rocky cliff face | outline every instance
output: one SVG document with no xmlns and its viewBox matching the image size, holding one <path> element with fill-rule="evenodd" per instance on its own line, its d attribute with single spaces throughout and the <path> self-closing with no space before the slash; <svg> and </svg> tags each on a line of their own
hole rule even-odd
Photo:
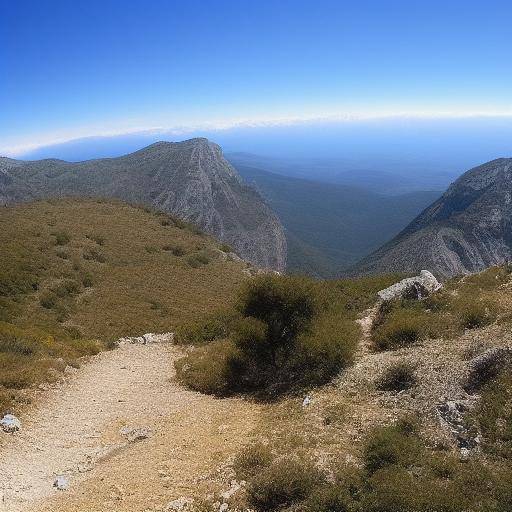
<svg viewBox="0 0 512 512">
<path fill-rule="evenodd" d="M 46 160 L 25 162 L 0 157 L 0 204 L 7 204 L 34 199 L 67 196 L 86 196 L 116 198 L 129 202 L 145 204 L 195 223 L 206 232 L 231 245 L 243 258 L 260 267 L 282 271 L 285 267 L 286 243 L 282 226 L 277 218 L 254 189 L 244 184 L 235 170 L 224 158 L 219 146 L 205 139 L 199 138 L 177 143 L 159 142 L 134 153 L 117 158 L 93 160 L 76 163 L 54 160 Z"/>
<path fill-rule="evenodd" d="M 359 263 L 355 268 L 355 272 L 360 274 L 393 271 L 416 271 L 426 268 L 434 272 L 438 277 L 447 278 L 456 275 L 479 271 L 487 267 L 512 260 L 512 159 L 498 159 L 470 170 L 464 174 L 451 185 L 443 196 L 420 214 L 412 223 L 395 238 Z"/>
</svg>

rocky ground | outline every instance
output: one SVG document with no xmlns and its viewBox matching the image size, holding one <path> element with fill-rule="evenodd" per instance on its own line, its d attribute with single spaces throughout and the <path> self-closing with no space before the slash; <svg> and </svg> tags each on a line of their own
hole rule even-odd
<svg viewBox="0 0 512 512">
<path fill-rule="evenodd" d="M 0 435 L 0 510 L 7 512 L 48 512 L 161 511 L 183 496 L 189 498 L 209 490 L 211 481 L 219 482 L 221 491 L 224 479 L 229 489 L 230 475 L 221 469 L 245 441 L 259 414 L 259 406 L 237 399 L 219 400 L 183 389 L 173 382 L 173 362 L 181 352 L 170 343 L 153 343 L 147 344 L 123 342 L 118 349 L 95 356 L 81 368 L 71 373 L 65 381 L 46 391 L 36 401 L 36 405 L 22 416 L 22 430 L 12 435 Z M 59 491 L 53 484 L 58 476 L 68 489 Z"/>
</svg>

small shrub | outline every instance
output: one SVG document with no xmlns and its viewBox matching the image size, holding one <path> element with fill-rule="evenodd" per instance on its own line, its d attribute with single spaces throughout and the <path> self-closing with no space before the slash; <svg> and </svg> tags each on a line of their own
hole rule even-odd
<svg viewBox="0 0 512 512">
<path fill-rule="evenodd" d="M 61 298 L 65 298 L 77 294 L 80 290 L 80 284 L 76 281 L 72 279 L 66 279 L 51 287 L 51 291 Z"/>
<path fill-rule="evenodd" d="M 219 249 L 224 252 L 226 253 L 230 253 L 234 251 L 233 250 L 231 246 L 225 243 L 224 243 L 220 245 Z"/>
<path fill-rule="evenodd" d="M 69 234 L 65 232 L 61 231 L 62 232 L 58 232 L 54 233 L 55 241 L 55 245 L 61 246 L 66 245 L 70 242 L 71 238 Z"/>
<path fill-rule="evenodd" d="M 150 254 L 153 254 L 158 252 L 159 250 L 157 247 L 153 246 L 146 245 L 145 248 L 146 252 Z"/>
<path fill-rule="evenodd" d="M 496 318 L 496 314 L 492 306 L 488 303 L 476 300 L 467 300 L 456 303 L 455 308 L 462 328 L 471 329 L 483 327 L 493 322 Z"/>
<path fill-rule="evenodd" d="M 86 288 L 92 287 L 93 285 L 93 278 L 91 274 L 89 273 L 84 273 L 83 275 L 82 273 L 81 279 L 82 285 Z"/>
<path fill-rule="evenodd" d="M 176 330 L 176 342 L 179 344 L 201 344 L 228 337 L 234 323 L 239 318 L 236 312 L 230 311 L 218 311 L 204 317 L 205 318 L 198 319 L 181 324 Z"/>
<path fill-rule="evenodd" d="M 256 443 L 246 447 L 239 453 L 237 455 L 234 462 L 234 468 L 237 474 L 240 479 L 246 479 L 267 467 L 271 464 L 273 458 L 271 450 L 268 446 L 261 443 Z"/>
<path fill-rule="evenodd" d="M 58 302 L 58 298 L 56 294 L 54 292 L 50 291 L 46 291 L 41 294 L 40 299 L 40 303 L 43 308 L 48 309 L 53 309 L 57 306 Z"/>
<path fill-rule="evenodd" d="M 473 421 L 477 428 L 482 434 L 484 440 L 483 445 L 484 449 L 489 453 L 507 459 L 512 458 L 512 376 L 510 371 L 505 370 L 496 378 L 484 386 L 481 394 L 482 398 L 472 415 Z"/>
<path fill-rule="evenodd" d="M 206 254 L 202 253 L 199 253 L 191 255 L 187 258 L 187 263 L 193 268 L 197 268 L 203 265 L 207 265 L 210 261 L 210 259 Z"/>
<path fill-rule="evenodd" d="M 171 252 L 174 256 L 180 257 L 185 255 L 187 251 L 186 250 L 183 246 L 179 245 L 165 245 L 162 250 Z"/>
<path fill-rule="evenodd" d="M 416 434 L 414 426 L 408 422 L 399 422 L 398 424 L 386 427 L 378 428 L 368 437 L 364 450 L 364 457 L 365 467 L 369 474 L 375 473 L 378 470 L 393 465 L 400 466 L 407 469 L 423 456 L 424 449 L 420 439 Z"/>
<path fill-rule="evenodd" d="M 223 392 L 248 392 L 267 398 L 275 397 L 285 392 L 298 390 L 303 387 L 324 383 L 350 362 L 359 336 L 359 329 L 354 321 L 344 318 L 342 314 L 326 310 L 330 303 L 321 299 L 313 281 L 304 278 L 268 275 L 257 277 L 246 283 L 239 295 L 235 318 L 228 329 L 210 321 L 199 325 L 184 335 L 196 340 L 218 337 L 228 335 L 235 350 L 230 353 L 230 360 L 219 366 L 218 354 L 214 354 L 215 346 L 205 350 L 206 355 L 210 351 L 215 367 L 211 371 L 222 370 L 223 374 L 219 379 L 227 385 Z M 205 354 L 201 364 L 203 368 L 198 377 L 204 381 L 203 372 L 207 371 L 208 358 Z M 195 367 L 197 361 L 191 359 L 190 366 Z"/>
<path fill-rule="evenodd" d="M 35 343 L 14 334 L 1 333 L 0 336 L 0 352 L 16 354 L 23 356 L 29 356 L 34 354 L 37 349 Z"/>
<path fill-rule="evenodd" d="M 412 316 L 406 311 L 402 312 L 398 312 L 391 318 L 374 330 L 372 337 L 377 350 L 389 350 L 406 347 L 420 340 L 424 334 L 424 325 L 422 319 Z"/>
<path fill-rule="evenodd" d="M 233 343 L 228 340 L 222 340 L 213 342 L 205 347 L 200 347 L 195 349 L 185 357 L 175 362 L 176 373 L 178 380 L 192 389 L 203 393 L 223 396 L 228 395 L 233 386 L 231 367 L 232 361 L 238 357 L 238 352 Z"/>
<path fill-rule="evenodd" d="M 105 255 L 96 248 L 94 247 L 88 247 L 83 250 L 83 251 L 82 255 L 84 260 L 90 260 L 95 261 L 101 263 L 105 263 L 106 259 Z"/>
<path fill-rule="evenodd" d="M 67 260 L 70 258 L 69 252 L 65 249 L 61 247 L 58 247 L 56 251 L 56 256 L 62 259 Z"/>
<path fill-rule="evenodd" d="M 385 391 L 399 392 L 413 387 L 416 383 L 415 368 L 412 364 L 404 362 L 400 362 L 392 365 L 386 369 L 377 382 L 378 389 Z"/>
<path fill-rule="evenodd" d="M 258 509 L 264 511 L 273 510 L 292 505 L 310 496 L 314 489 L 324 481 L 324 477 L 311 461 L 304 459 L 281 459 L 261 471 L 253 478 L 248 487 L 248 495 L 250 503 Z"/>
</svg>

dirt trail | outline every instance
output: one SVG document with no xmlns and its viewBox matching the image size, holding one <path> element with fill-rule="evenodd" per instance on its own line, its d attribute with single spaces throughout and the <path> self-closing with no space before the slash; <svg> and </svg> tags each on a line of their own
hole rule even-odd
<svg viewBox="0 0 512 512">
<path fill-rule="evenodd" d="M 123 343 L 118 349 L 95 356 L 66 381 L 47 391 L 37 405 L 22 418 L 24 428 L 17 434 L 0 436 L 0 512 L 53 512 L 160 511 L 169 501 L 185 496 L 194 496 L 224 462 L 244 444 L 260 412 L 257 405 L 237 399 L 219 400 L 184 389 L 173 382 L 173 362 L 180 354 L 179 349 L 167 343 L 143 345 Z M 121 429 L 149 428 L 152 435 L 142 440 L 130 441 Z M 70 486 L 66 492 L 53 489 L 55 475 L 67 475 Z"/>
</svg>

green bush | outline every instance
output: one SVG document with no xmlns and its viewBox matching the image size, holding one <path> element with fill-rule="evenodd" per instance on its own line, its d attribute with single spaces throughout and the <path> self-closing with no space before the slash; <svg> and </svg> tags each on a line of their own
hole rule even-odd
<svg viewBox="0 0 512 512">
<path fill-rule="evenodd" d="M 56 294 L 53 292 L 48 290 L 48 291 L 43 292 L 40 297 L 40 303 L 43 308 L 48 309 L 52 309 L 56 307 L 58 302 L 58 298 Z"/>
<path fill-rule="evenodd" d="M 231 331 L 233 324 L 238 318 L 237 312 L 227 310 L 212 313 L 202 318 L 180 324 L 176 330 L 176 334 L 175 339 L 178 344 L 201 344 L 228 337 Z"/>
<path fill-rule="evenodd" d="M 219 365 L 218 354 L 214 354 L 215 348 L 205 349 L 205 353 L 212 352 L 212 368 L 208 369 L 208 356 L 198 360 L 191 356 L 187 358 L 189 366 L 195 369 L 194 375 L 201 381 L 205 380 L 204 372 L 223 371 L 221 381 L 226 383 L 227 388 L 222 388 L 222 392 L 250 392 L 269 398 L 285 392 L 324 383 L 351 361 L 360 330 L 352 319 L 348 319 L 337 311 L 332 312 L 330 301 L 325 302 L 314 282 L 304 278 L 267 275 L 257 277 L 247 282 L 241 290 L 234 315 L 235 321 L 218 323 L 215 319 L 207 319 L 183 330 L 178 338 L 195 342 L 207 341 L 221 337 L 228 337 L 231 341 L 233 349 L 224 365 Z"/>
<path fill-rule="evenodd" d="M 496 456 L 502 457 L 508 460 L 512 459 L 512 376 L 509 370 L 504 370 L 499 376 L 485 385 L 481 393 L 481 400 L 472 415 L 472 419 L 479 432 L 481 432 L 483 439 L 483 446 L 485 451 Z"/>
<path fill-rule="evenodd" d="M 186 357 L 176 361 L 175 366 L 178 379 L 193 390 L 208 394 L 223 396 L 230 394 L 233 386 L 232 377 L 231 364 L 239 355 L 237 349 L 230 340 L 221 340 L 215 341 L 203 347 L 196 348 Z"/>
<path fill-rule="evenodd" d="M 171 252 L 174 256 L 180 257 L 185 255 L 187 251 L 186 250 L 183 246 L 179 245 L 172 245 L 168 244 L 164 246 L 163 245 L 163 250 Z"/>
<path fill-rule="evenodd" d="M 274 510 L 291 505 L 310 496 L 315 487 L 323 483 L 324 477 L 309 459 L 283 459 L 276 462 L 261 471 L 253 478 L 248 487 L 249 502 L 259 510 L 267 511 Z"/>
<path fill-rule="evenodd" d="M 378 389 L 385 391 L 390 391 L 399 392 L 413 387 L 416 383 L 415 368 L 412 364 L 404 362 L 400 362 L 392 365 L 385 370 L 377 382 Z"/>
<path fill-rule="evenodd" d="M 477 300 L 460 300 L 460 299 L 454 303 L 453 308 L 457 315 L 458 316 L 461 327 L 465 329 L 471 329 L 483 327 L 493 322 L 496 318 L 496 313 L 493 305 L 488 302 Z"/>
<path fill-rule="evenodd" d="M 389 350 L 401 348 L 411 345 L 420 340 L 425 334 L 425 327 L 423 319 L 412 315 L 407 311 L 396 311 L 386 322 L 376 327 L 372 334 L 373 341 L 377 350 Z"/>
<path fill-rule="evenodd" d="M 55 245 L 61 246 L 66 245 L 71 241 L 71 238 L 69 234 L 65 232 L 61 231 L 62 232 L 58 232 L 54 233 L 55 241 Z"/>
<path fill-rule="evenodd" d="M 364 449 L 364 456 L 365 468 L 369 474 L 371 474 L 382 468 L 393 465 L 408 468 L 412 466 L 425 455 L 422 443 L 415 431 L 414 425 L 407 421 L 401 421 L 395 425 L 378 428 L 368 437 Z"/>
<path fill-rule="evenodd" d="M 246 479 L 254 475 L 271 464 L 273 458 L 271 450 L 268 446 L 261 443 L 255 443 L 246 447 L 240 452 L 237 455 L 234 462 L 234 468 L 239 479 Z"/>
<path fill-rule="evenodd" d="M 106 258 L 104 254 L 96 248 L 94 247 L 86 247 L 83 251 L 82 255 L 85 260 L 89 260 L 94 261 L 101 263 L 105 263 L 106 262 Z"/>
</svg>

